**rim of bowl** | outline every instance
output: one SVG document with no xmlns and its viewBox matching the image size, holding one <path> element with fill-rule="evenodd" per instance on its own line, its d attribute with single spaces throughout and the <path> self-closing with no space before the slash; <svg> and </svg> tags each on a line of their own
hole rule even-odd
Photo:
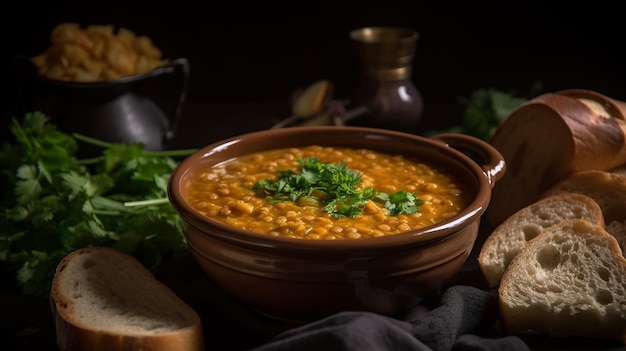
<svg viewBox="0 0 626 351">
<path fill-rule="evenodd" d="M 478 221 L 490 202 L 491 194 L 491 185 L 482 168 L 467 155 L 434 139 L 397 131 L 366 127 L 352 126 L 297 126 L 287 128 L 263 130 L 238 135 L 207 145 L 185 158 L 172 173 L 168 186 L 168 196 L 171 203 L 183 220 L 195 226 L 217 229 L 224 233 L 219 235 L 221 239 L 245 245 L 260 247 L 278 247 L 293 249 L 336 251 L 396 247 L 400 245 L 423 244 L 427 242 L 441 240 L 456 232 L 461 224 Z M 183 180 L 195 162 L 245 142 L 252 142 L 257 139 L 305 133 L 322 133 L 329 132 L 351 134 L 374 137 L 383 137 L 428 144 L 461 163 L 475 176 L 478 187 L 475 195 L 469 204 L 456 215 L 432 225 L 418 229 L 392 235 L 370 238 L 330 240 L 312 240 L 270 236 L 266 234 L 239 229 L 202 215 L 186 202 L 180 190 Z M 320 146 L 329 145 L 320 140 Z M 229 158 L 218 163 L 230 160 Z"/>
</svg>

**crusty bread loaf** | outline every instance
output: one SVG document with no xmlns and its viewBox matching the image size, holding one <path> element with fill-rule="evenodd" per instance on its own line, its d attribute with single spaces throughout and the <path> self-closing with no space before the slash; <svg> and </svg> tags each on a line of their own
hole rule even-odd
<svg viewBox="0 0 626 351">
<path fill-rule="evenodd" d="M 607 231 L 611 234 L 616 237 L 624 253 L 626 254 L 626 211 L 626 174 L 596 170 L 575 172 L 563 180 L 545 190 L 541 197 L 546 197 L 561 193 L 576 193 L 583 194 L 592 198 L 597 202 L 602 209 Z"/>
<path fill-rule="evenodd" d="M 586 89 L 565 89 L 557 92 L 558 94 L 571 97 L 578 99 L 589 107 L 595 110 L 597 114 L 604 115 L 608 118 L 608 117 L 626 120 L 626 102 L 611 98 L 598 92 Z"/>
<path fill-rule="evenodd" d="M 558 223 L 548 228 L 528 243 L 511 262 L 503 277 L 499 288 L 500 320 L 503 331 L 513 334 L 544 334 L 553 337 L 576 336 L 617 340 L 626 344 L 626 259 L 622 255 L 615 238 L 606 232 L 603 227 L 580 219 L 573 219 Z"/>
<path fill-rule="evenodd" d="M 626 122 L 623 117 L 622 103 L 597 93 L 592 93 L 581 90 L 570 90 L 560 92 L 543 94 L 523 104 L 513 111 L 499 127 L 490 142 L 504 157 L 507 167 L 507 173 L 494 185 L 490 205 L 485 214 L 486 222 L 495 227 L 518 210 L 536 201 L 543 191 L 574 172 L 585 170 L 608 170 L 626 163 Z"/>
<path fill-rule="evenodd" d="M 585 219 L 604 227 L 604 218 L 600 206 L 591 198 L 582 194 L 570 193 L 563 193 L 547 197 L 538 201 L 519 210 L 493 230 L 486 239 L 480 251 L 478 258 L 478 263 L 488 286 L 493 287 L 498 285 L 508 265 L 513 258 L 526 244 L 530 240 L 535 237 L 543 230 L 559 222 L 569 219 L 576 218 Z"/>
<path fill-rule="evenodd" d="M 65 257 L 57 267 L 50 295 L 50 300 L 56 329 L 57 343 L 61 350 L 142 350 L 146 351 L 161 350 L 203 350 L 204 344 L 201 320 L 195 311 L 179 298 L 166 286 L 160 282 L 135 258 L 109 247 L 95 247 L 76 250 Z"/>
</svg>

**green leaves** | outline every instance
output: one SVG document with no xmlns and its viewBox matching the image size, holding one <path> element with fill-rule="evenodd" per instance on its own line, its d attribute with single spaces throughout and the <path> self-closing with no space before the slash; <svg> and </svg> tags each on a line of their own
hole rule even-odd
<svg viewBox="0 0 626 351">
<path fill-rule="evenodd" d="M 18 180 L 15 185 L 15 190 L 17 194 L 17 202 L 23 204 L 27 203 L 38 197 L 42 190 L 39 181 L 39 173 L 34 165 L 30 165 L 26 164 L 18 168 L 17 172 L 17 176 Z"/>
<path fill-rule="evenodd" d="M 490 140 L 498 126 L 505 120 L 512 111 L 526 101 L 526 99 L 516 97 L 512 94 L 493 89 L 481 89 L 473 92 L 469 103 L 466 108 L 464 120 L 464 128 L 471 134 L 486 141 Z"/>
<path fill-rule="evenodd" d="M 38 112 L 25 114 L 21 122 L 14 119 L 10 128 L 14 136 L 13 143 L 4 143 L 0 156 L 2 202 L 0 209 L 0 265 L 14 273 L 19 286 L 24 294 L 47 296 L 57 263 L 69 252 L 87 246 L 112 246 L 136 257 L 149 268 L 157 267 L 163 259 L 187 249 L 180 219 L 167 200 L 167 181 L 178 163 L 166 152 L 147 152 L 141 144 L 112 144 L 81 136 L 62 133 L 49 123 L 48 117 Z M 94 159 L 80 160 L 75 156 L 80 141 L 102 147 L 102 154 Z M 186 150 L 187 154 L 196 150 Z"/>
<path fill-rule="evenodd" d="M 330 164 L 322 162 L 314 157 L 297 159 L 302 167 L 300 173 L 296 173 L 292 170 L 284 170 L 278 171 L 278 177 L 274 179 L 265 179 L 257 182 L 253 187 L 253 191 L 269 196 L 269 202 L 279 202 L 288 200 L 296 202 L 302 198 L 314 197 L 312 202 L 324 204 L 324 210 L 336 217 L 354 217 L 360 215 L 369 201 L 378 197 L 385 202 L 385 206 L 392 215 L 415 213 L 420 202 L 415 194 L 401 191 L 391 195 L 382 193 L 378 194 L 374 188 L 358 189 L 362 179 L 362 174 L 349 169 L 345 163 Z"/>
<path fill-rule="evenodd" d="M 40 161 L 49 166 L 51 172 L 62 169 L 74 168 L 76 165 L 76 161 L 73 157 L 78 147 L 77 142 L 69 135 L 58 131 L 54 125 L 49 123 L 49 118 L 45 115 L 39 112 L 25 114 L 21 125 L 17 120 L 14 119 L 10 129 L 16 140 L 16 144 L 17 148 L 13 150 L 18 156 L 21 163 L 35 163 Z M 1 155 L 0 158 L 5 158 L 5 155 Z"/>
<path fill-rule="evenodd" d="M 418 208 L 423 202 L 423 201 L 417 198 L 416 194 L 403 190 L 397 192 L 390 195 L 386 193 L 380 193 L 377 197 L 385 202 L 385 206 L 389 211 L 392 215 L 396 215 L 404 213 L 413 213 L 417 212 Z"/>
<path fill-rule="evenodd" d="M 531 87 L 528 93 L 524 94 L 518 94 L 514 92 L 501 90 L 493 88 L 485 88 L 473 90 L 469 97 L 459 99 L 465 106 L 465 111 L 460 123 L 444 130 L 432 132 L 431 134 L 436 134 L 444 132 L 462 133 L 473 136 L 488 142 L 502 122 L 518 107 L 525 102 L 539 93 L 543 87 L 541 82 L 536 82 Z"/>
</svg>

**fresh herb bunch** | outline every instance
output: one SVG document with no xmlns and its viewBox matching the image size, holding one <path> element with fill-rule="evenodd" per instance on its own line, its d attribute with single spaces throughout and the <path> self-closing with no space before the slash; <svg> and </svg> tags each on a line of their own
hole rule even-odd
<svg viewBox="0 0 626 351">
<path fill-rule="evenodd" d="M 535 82 L 527 94 L 518 94 L 514 92 L 491 88 L 483 88 L 474 90 L 468 98 L 460 98 L 459 101 L 465 105 L 465 111 L 461 123 L 441 132 L 451 132 L 467 134 L 476 137 L 485 141 L 490 141 L 496 130 L 516 108 L 536 95 L 542 90 L 543 84 L 540 82 Z"/>
<path fill-rule="evenodd" d="M 254 191 L 270 197 L 270 202 L 292 201 L 297 202 L 305 198 L 307 203 L 319 203 L 323 205 L 325 211 L 336 217 L 354 217 L 361 214 L 368 201 L 377 199 L 383 201 L 385 207 L 392 215 L 407 214 L 415 213 L 422 202 L 415 193 L 404 191 L 399 191 L 393 194 L 381 193 L 370 187 L 359 189 L 362 177 L 360 173 L 349 169 L 346 164 L 341 162 L 336 164 L 324 163 L 315 157 L 297 159 L 301 166 L 301 170 L 299 174 L 291 170 L 279 170 L 277 178 L 260 180 L 253 187 Z"/>
<path fill-rule="evenodd" d="M 149 269 L 154 269 L 166 258 L 187 250 L 180 219 L 167 199 L 167 185 L 169 177 L 177 165 L 174 157 L 189 154 L 192 150 L 154 152 L 145 150 L 142 144 L 127 144 L 107 143 L 76 134 L 72 135 L 59 131 L 42 112 L 33 112 L 25 115 L 21 122 L 13 118 L 10 128 L 15 140 L 4 144 L 0 154 L 2 201 L 0 205 L 0 264 L 16 277 L 17 284 L 25 295 L 47 296 L 56 267 L 64 256 L 77 249 L 90 246 L 111 246 L 136 257 Z M 79 141 L 102 147 L 102 154 L 90 159 L 78 159 Z"/>
</svg>

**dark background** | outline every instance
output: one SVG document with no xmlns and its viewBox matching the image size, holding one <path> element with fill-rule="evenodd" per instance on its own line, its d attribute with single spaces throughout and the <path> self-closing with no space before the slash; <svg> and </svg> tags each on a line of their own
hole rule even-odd
<svg viewBox="0 0 626 351">
<path fill-rule="evenodd" d="M 337 98 L 348 96 L 354 84 L 355 62 L 348 36 L 350 30 L 366 26 L 389 25 L 413 28 L 420 33 L 412 79 L 422 94 L 426 105 L 425 119 L 458 119 L 460 111 L 450 114 L 429 110 L 429 106 L 456 105 L 459 97 L 467 97 L 475 89 L 492 87 L 524 94 L 536 82 L 541 82 L 546 92 L 572 88 L 591 89 L 620 100 L 626 100 L 624 20 L 618 1 L 544 3 L 540 0 L 520 1 L 365 1 L 346 4 L 328 1 L 288 2 L 277 5 L 256 2 L 252 5 L 240 2 L 132 0 L 85 1 L 73 0 L 34 0 L 5 3 L 0 11 L 0 40 L 2 59 L 0 78 L 5 87 L 0 95 L 1 139 L 7 134 L 5 125 L 10 117 L 15 117 L 20 98 L 17 87 L 22 78 L 14 68 L 13 60 L 16 55 L 34 56 L 48 47 L 51 29 L 61 22 L 76 22 L 85 26 L 91 24 L 112 24 L 150 37 L 167 58 L 187 57 L 192 65 L 188 99 L 190 104 L 223 104 L 223 108 L 187 110 L 190 115 L 197 111 L 213 111 L 209 116 L 189 116 L 193 119 L 222 119 L 224 124 L 242 122 L 229 120 L 227 109 L 242 104 L 253 107 L 249 110 L 250 121 L 258 117 L 255 102 L 269 102 L 287 105 L 293 91 L 320 79 L 329 79 L 335 83 Z M 5 306 L 14 306 L 16 321 L 9 330 L 33 323 L 32 315 L 38 318 L 39 335 L 27 336 L 29 343 L 49 345 L 54 339 L 45 301 L 30 305 L 28 300 L 6 300 Z M 203 130 L 194 130 L 191 122 L 190 134 L 180 137 L 204 144 Z M 238 127 L 214 134 L 223 135 L 242 128 Z"/>
<path fill-rule="evenodd" d="M 320 79 L 329 79 L 335 83 L 337 97 L 348 96 L 354 81 L 354 59 L 348 36 L 350 30 L 363 26 L 384 25 L 403 26 L 416 29 L 420 34 L 412 79 L 427 103 L 456 103 L 459 97 L 466 96 L 474 89 L 489 87 L 524 93 L 537 81 L 542 82 L 545 91 L 573 88 L 592 89 L 614 98 L 626 100 L 622 49 L 625 44 L 623 26 L 616 2 L 602 1 L 554 4 L 545 4 L 540 1 L 368 1 L 349 4 L 329 1 L 289 2 L 273 5 L 257 2 L 252 5 L 239 2 L 112 0 L 97 2 L 73 0 L 48 1 L 34 0 L 13 3 L 10 11 L 5 7 L 2 12 L 2 46 L 7 49 L 2 77 L 10 88 L 2 105 L 4 118 L 15 114 L 13 105 L 17 98 L 13 83 L 19 78 L 10 63 L 15 54 L 36 55 L 47 47 L 50 30 L 60 22 L 76 22 L 82 24 L 111 24 L 128 28 L 138 34 L 150 36 L 167 58 L 187 57 L 192 65 L 188 101 L 287 101 L 294 90 Z M 441 115 L 428 118 L 447 118 Z"/>
</svg>

